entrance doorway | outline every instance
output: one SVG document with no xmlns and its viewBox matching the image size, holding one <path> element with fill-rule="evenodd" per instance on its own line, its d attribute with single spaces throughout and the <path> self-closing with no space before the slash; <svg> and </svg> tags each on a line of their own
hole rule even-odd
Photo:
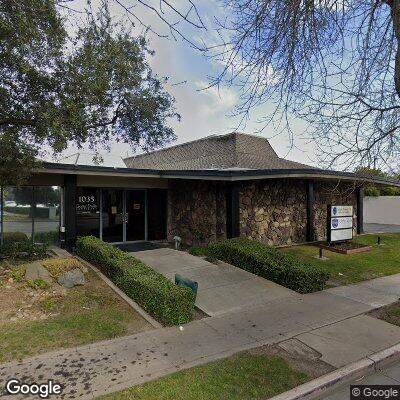
<svg viewBox="0 0 400 400">
<path fill-rule="evenodd" d="M 146 190 L 105 189 L 101 189 L 101 225 L 102 241 L 117 243 L 146 240 Z"/>
</svg>

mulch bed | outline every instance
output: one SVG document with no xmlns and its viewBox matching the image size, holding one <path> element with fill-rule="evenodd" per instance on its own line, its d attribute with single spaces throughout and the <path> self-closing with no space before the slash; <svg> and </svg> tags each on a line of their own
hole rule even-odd
<svg viewBox="0 0 400 400">
<path fill-rule="evenodd" d="M 342 243 L 334 243 L 330 245 L 325 243 L 317 245 L 321 248 L 329 251 L 336 252 L 342 254 L 351 254 L 364 252 L 369 251 L 373 248 L 370 246 L 352 242 L 344 242 Z"/>
</svg>

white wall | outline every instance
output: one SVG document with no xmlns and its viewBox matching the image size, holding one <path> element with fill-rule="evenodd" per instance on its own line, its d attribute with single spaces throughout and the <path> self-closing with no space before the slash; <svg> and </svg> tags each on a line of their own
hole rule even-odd
<svg viewBox="0 0 400 400">
<path fill-rule="evenodd" d="M 388 196 L 370 197 L 366 196 L 364 199 L 364 223 L 376 223 L 387 224 L 400 225 L 400 196 Z"/>
</svg>

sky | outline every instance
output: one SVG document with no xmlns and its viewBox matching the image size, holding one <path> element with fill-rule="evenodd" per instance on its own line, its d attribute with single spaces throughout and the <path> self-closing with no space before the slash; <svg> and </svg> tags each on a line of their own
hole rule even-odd
<svg viewBox="0 0 400 400">
<path fill-rule="evenodd" d="M 312 165 L 316 163 L 313 144 L 302 138 L 304 131 L 304 126 L 301 121 L 295 120 L 292 125 L 296 140 L 293 145 L 289 139 L 289 135 L 284 133 L 277 135 L 272 126 L 265 129 L 262 133 L 258 133 L 263 126 L 257 120 L 273 111 L 273 104 L 266 104 L 254 111 L 246 125 L 239 126 L 239 119 L 231 116 L 240 94 L 237 88 L 226 86 L 204 90 L 209 84 L 209 77 L 216 76 L 222 65 L 192 48 L 185 40 L 161 37 L 148 32 L 149 46 L 156 54 L 148 59 L 154 73 L 161 77 L 168 77 L 169 81 L 165 86 L 166 90 L 176 98 L 176 110 L 181 116 L 181 122 L 172 121 L 171 125 L 177 137 L 176 144 L 198 139 L 213 134 L 221 134 L 238 131 L 250 134 L 258 134 L 268 139 L 280 157 L 284 157 L 296 161 Z M 137 16 L 159 34 L 168 34 L 168 28 L 155 13 L 145 7 L 138 5 L 136 0 L 120 0 L 125 5 L 135 5 L 134 11 Z M 204 23 L 210 27 L 215 16 L 223 17 L 224 10 L 219 7 L 218 0 L 196 0 Z M 199 41 L 203 40 L 209 43 L 214 40 L 215 33 L 212 29 L 204 30 L 194 28 L 188 24 L 180 23 L 179 28 L 185 36 L 194 41 Z M 140 149 L 135 153 L 129 145 L 112 142 L 111 147 L 111 155 L 119 155 L 123 157 L 141 153 Z M 123 18 L 123 10 L 117 3 L 111 3 L 110 11 L 117 18 Z M 75 0 L 73 4 L 74 8 L 84 8 L 86 0 Z M 80 150 L 71 146 L 62 155 L 69 155 Z M 149 5 L 158 6 L 159 0 L 146 0 Z M 165 10 L 164 16 L 171 21 L 174 17 Z M 176 4 L 182 5 L 187 0 L 175 0 Z M 142 28 L 137 24 L 137 32 L 141 32 Z M 101 148 L 99 153 L 106 153 Z"/>
</svg>

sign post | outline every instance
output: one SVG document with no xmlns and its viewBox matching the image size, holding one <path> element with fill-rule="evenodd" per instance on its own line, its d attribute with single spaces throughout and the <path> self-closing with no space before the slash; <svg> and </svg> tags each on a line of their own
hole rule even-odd
<svg viewBox="0 0 400 400">
<path fill-rule="evenodd" d="M 327 239 L 328 243 L 339 242 L 345 241 L 353 239 L 353 206 L 328 205 L 327 232 Z"/>
</svg>

